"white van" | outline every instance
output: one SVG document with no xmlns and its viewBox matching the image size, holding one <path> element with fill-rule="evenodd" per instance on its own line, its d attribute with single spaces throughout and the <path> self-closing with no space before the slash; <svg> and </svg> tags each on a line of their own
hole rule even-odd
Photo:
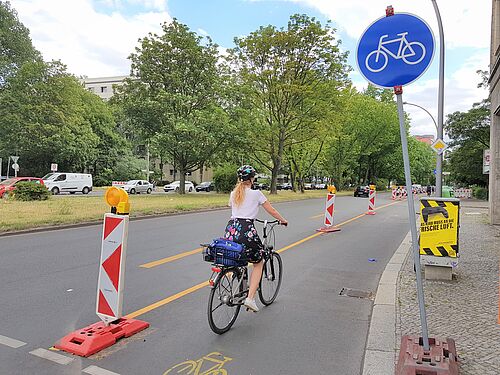
<svg viewBox="0 0 500 375">
<path fill-rule="evenodd" d="M 72 173 L 62 173 L 56 172 L 54 173 L 50 173 L 46 175 L 42 178 L 45 185 L 55 196 L 60 193 L 67 192 L 73 194 L 76 192 L 80 192 L 84 194 L 88 194 L 92 189 L 93 186 L 92 175 L 90 174 Z"/>
</svg>

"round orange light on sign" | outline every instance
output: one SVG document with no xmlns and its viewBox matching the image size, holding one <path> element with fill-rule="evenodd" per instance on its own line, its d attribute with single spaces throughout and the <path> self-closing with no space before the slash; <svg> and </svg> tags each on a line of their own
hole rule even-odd
<svg viewBox="0 0 500 375">
<path fill-rule="evenodd" d="M 109 206 L 114 207 L 118 207 L 119 203 L 128 202 L 128 194 L 122 189 L 115 187 L 111 187 L 106 190 L 105 196 L 105 200 Z"/>
</svg>

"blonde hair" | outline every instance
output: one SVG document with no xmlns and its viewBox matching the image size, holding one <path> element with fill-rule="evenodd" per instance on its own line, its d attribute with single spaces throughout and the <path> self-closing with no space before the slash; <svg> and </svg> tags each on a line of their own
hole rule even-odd
<svg viewBox="0 0 500 375">
<path fill-rule="evenodd" d="M 245 198 L 245 189 L 251 185 L 251 181 L 250 180 L 244 181 L 239 180 L 241 181 L 238 181 L 235 187 L 232 192 L 232 198 L 233 204 L 237 207 L 239 207 L 243 202 Z"/>
</svg>

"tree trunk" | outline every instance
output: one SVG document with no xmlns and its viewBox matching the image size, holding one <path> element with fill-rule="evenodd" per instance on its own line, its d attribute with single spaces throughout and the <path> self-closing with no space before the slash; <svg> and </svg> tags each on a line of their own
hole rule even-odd
<svg viewBox="0 0 500 375">
<path fill-rule="evenodd" d="M 185 187 L 186 173 L 185 168 L 182 164 L 180 167 L 179 165 L 179 171 L 180 175 L 179 179 L 180 183 L 179 187 L 179 191 L 178 193 L 182 195 L 185 194 Z"/>
</svg>

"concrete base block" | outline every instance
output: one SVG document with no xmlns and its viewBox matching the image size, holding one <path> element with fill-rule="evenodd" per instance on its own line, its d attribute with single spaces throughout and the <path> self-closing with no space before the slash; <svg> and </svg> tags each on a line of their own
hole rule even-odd
<svg viewBox="0 0 500 375">
<path fill-rule="evenodd" d="M 425 270 L 425 279 L 428 280 L 440 280 L 451 281 L 452 279 L 452 267 L 435 266 L 429 265 L 425 265 L 424 272 Z"/>
</svg>

